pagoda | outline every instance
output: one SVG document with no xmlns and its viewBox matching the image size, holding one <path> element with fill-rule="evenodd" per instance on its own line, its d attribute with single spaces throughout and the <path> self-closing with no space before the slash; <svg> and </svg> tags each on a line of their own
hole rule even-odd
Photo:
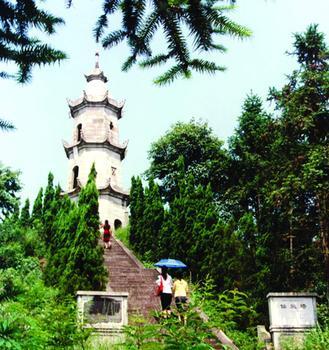
<svg viewBox="0 0 329 350">
<path fill-rule="evenodd" d="M 68 161 L 67 193 L 71 199 L 77 201 L 81 188 L 86 184 L 91 167 L 94 163 L 97 172 L 96 183 L 99 193 L 99 213 L 101 221 L 109 220 L 110 225 L 115 228 L 127 225 L 128 221 L 128 213 L 127 208 L 129 200 L 129 195 L 122 187 L 122 162 L 126 155 L 128 142 L 120 143 L 119 138 L 119 121 L 122 116 L 123 102 L 118 102 L 111 97 L 106 84 L 108 80 L 99 66 L 99 56 L 97 52 L 95 66 L 91 73 L 85 76 L 87 83 L 82 97 L 75 100 L 68 100 L 70 115 L 73 121 L 72 143 L 62 141 Z"/>
</svg>

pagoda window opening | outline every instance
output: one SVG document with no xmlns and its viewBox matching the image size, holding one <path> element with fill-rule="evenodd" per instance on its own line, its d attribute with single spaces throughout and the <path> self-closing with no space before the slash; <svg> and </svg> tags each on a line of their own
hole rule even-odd
<svg viewBox="0 0 329 350">
<path fill-rule="evenodd" d="M 114 127 L 114 126 L 112 122 L 110 122 L 110 129 L 111 131 Z"/>
<path fill-rule="evenodd" d="M 82 126 L 82 124 L 78 124 L 77 127 L 77 140 L 78 142 L 81 141 Z"/>
<path fill-rule="evenodd" d="M 115 219 L 114 224 L 114 226 L 115 230 L 116 230 L 122 227 L 122 223 L 119 219 Z"/>
<path fill-rule="evenodd" d="M 78 183 L 79 167 L 77 166 L 76 165 L 73 169 L 73 189 L 77 187 Z"/>
</svg>

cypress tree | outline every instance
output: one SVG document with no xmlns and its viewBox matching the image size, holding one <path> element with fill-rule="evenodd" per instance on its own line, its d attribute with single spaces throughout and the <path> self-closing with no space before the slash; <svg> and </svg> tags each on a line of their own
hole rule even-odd
<svg viewBox="0 0 329 350">
<path fill-rule="evenodd" d="M 46 217 L 51 208 L 53 197 L 54 199 L 54 194 L 55 192 L 53 183 L 54 177 L 52 173 L 50 172 L 48 175 L 48 182 L 45 191 L 44 195 L 43 208 L 44 219 L 46 220 Z"/>
<path fill-rule="evenodd" d="M 79 197 L 78 206 L 76 210 L 79 218 L 79 222 L 76 228 L 74 235 L 67 237 L 72 239 L 65 270 L 62 275 L 59 282 L 61 288 L 64 292 L 74 294 L 78 289 L 89 290 L 102 290 L 105 286 L 107 272 L 103 265 L 103 248 L 98 244 L 99 238 L 99 233 L 98 192 L 95 181 L 96 175 L 96 171 L 93 164 L 86 186 L 82 189 Z"/>
<path fill-rule="evenodd" d="M 140 252 L 141 237 L 143 236 L 144 223 L 143 218 L 144 211 L 145 207 L 144 198 L 144 191 L 142 183 L 140 177 L 134 178 L 133 176 L 132 180 L 132 184 L 130 194 L 131 194 L 130 201 L 130 232 L 129 241 L 131 246 L 138 252 Z"/>
<path fill-rule="evenodd" d="M 31 218 L 32 216 L 32 222 L 36 221 L 34 220 L 42 221 L 43 209 L 43 188 L 41 187 L 35 200 L 33 206 L 32 213 Z"/>
<path fill-rule="evenodd" d="M 159 241 L 159 236 L 161 228 L 163 224 L 164 218 L 164 209 L 158 186 L 153 179 L 150 179 L 148 188 L 145 189 L 145 199 L 144 204 L 145 206 L 142 218 L 143 227 L 141 227 L 141 231 L 142 235 L 140 238 L 139 250 L 141 254 L 146 254 L 147 258 L 153 260 L 157 259 L 157 253 Z"/>
<path fill-rule="evenodd" d="M 29 199 L 26 199 L 25 203 L 21 211 L 20 220 L 20 222 L 21 226 L 26 227 L 30 226 L 31 221 L 30 214 L 30 203 Z"/>
<path fill-rule="evenodd" d="M 49 285 L 60 287 L 60 280 L 66 268 L 71 250 L 74 249 L 74 236 L 80 220 L 78 208 L 74 202 L 66 195 L 63 198 L 61 202 L 61 207 L 52 226 L 52 238 L 48 245 L 48 259 L 44 274 L 45 281 Z"/>
</svg>

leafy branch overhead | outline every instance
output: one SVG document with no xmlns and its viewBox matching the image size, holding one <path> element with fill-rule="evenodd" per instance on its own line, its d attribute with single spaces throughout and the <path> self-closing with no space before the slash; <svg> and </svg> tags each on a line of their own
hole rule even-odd
<svg viewBox="0 0 329 350">
<path fill-rule="evenodd" d="M 199 55 L 213 51 L 226 52 L 225 47 L 218 43 L 218 39 L 224 35 L 242 38 L 252 35 L 249 29 L 234 22 L 227 17 L 226 13 L 234 9 L 234 6 L 218 6 L 218 0 L 153 0 L 149 2 L 145 0 L 104 0 L 103 7 L 103 13 L 98 20 L 94 32 L 97 41 L 101 41 L 104 48 L 112 48 L 125 40 L 130 49 L 130 55 L 121 67 L 125 72 L 137 63 L 144 68 L 154 67 L 173 62 L 172 66 L 154 80 L 155 84 L 164 85 L 170 83 L 178 77 L 190 78 L 192 70 L 204 73 L 214 73 L 225 69 L 214 62 L 199 58 Z M 153 54 L 152 40 L 157 32 L 165 34 L 166 47 L 162 54 Z M 122 13 L 121 29 L 106 34 L 106 30 L 109 26 L 109 16 L 118 11 Z"/>
<path fill-rule="evenodd" d="M 49 64 L 62 60 L 67 57 L 62 51 L 54 49 L 50 46 L 31 35 L 30 31 L 35 29 L 40 33 L 50 35 L 55 34 L 55 27 L 65 22 L 61 19 L 39 8 L 35 0 L 21 0 L 17 1 L 7 0 L 0 0 L 0 62 L 9 63 L 15 63 L 18 67 L 18 72 L 14 75 L 4 71 L 0 71 L 0 78 L 16 78 L 18 82 L 23 83 L 29 81 L 33 66 Z"/>
</svg>

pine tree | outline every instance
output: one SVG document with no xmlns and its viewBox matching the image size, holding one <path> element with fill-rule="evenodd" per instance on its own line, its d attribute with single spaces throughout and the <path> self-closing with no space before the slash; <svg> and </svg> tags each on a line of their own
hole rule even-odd
<svg viewBox="0 0 329 350">
<path fill-rule="evenodd" d="M 328 175 L 329 163 L 329 152 L 328 137 L 329 127 L 328 120 L 329 112 L 328 108 L 329 90 L 329 50 L 323 34 L 319 32 L 316 25 L 311 25 L 305 33 L 295 34 L 294 50 L 293 55 L 295 55 L 300 65 L 299 69 L 294 71 L 289 77 L 289 81 L 281 90 L 271 89 L 270 98 L 275 101 L 277 109 L 281 112 L 278 127 L 282 135 L 278 147 L 280 154 L 281 167 L 275 180 L 275 187 L 281 189 L 275 193 L 279 203 L 278 208 L 286 219 L 288 244 L 290 243 L 291 270 L 294 274 L 295 283 L 302 287 L 301 283 L 306 283 L 300 277 L 306 277 L 304 268 L 309 268 L 306 252 L 313 248 L 314 243 L 318 244 L 322 251 L 325 279 L 327 283 L 327 295 L 329 299 L 329 179 Z M 297 270 L 300 265 L 302 270 Z M 311 270 L 308 275 L 312 276 Z"/>
</svg>

